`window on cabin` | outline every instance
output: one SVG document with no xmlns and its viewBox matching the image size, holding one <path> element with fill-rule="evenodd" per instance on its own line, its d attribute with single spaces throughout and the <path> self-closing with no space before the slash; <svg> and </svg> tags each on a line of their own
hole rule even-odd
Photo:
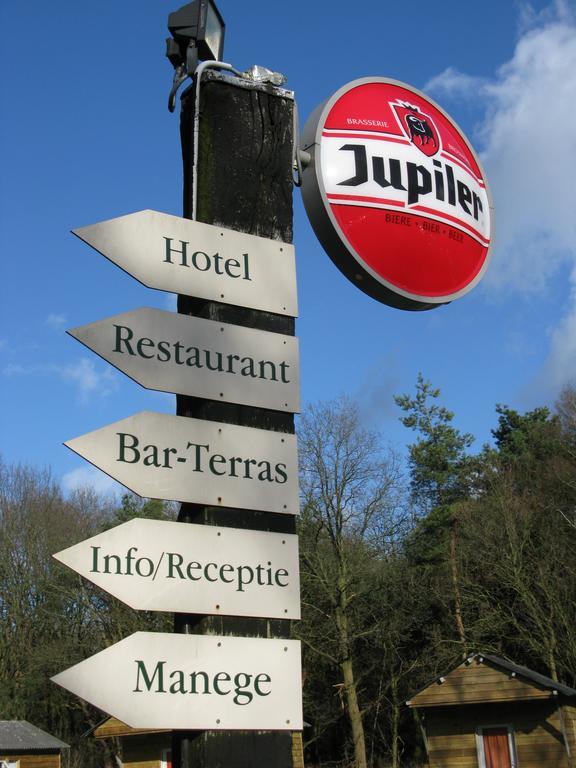
<svg viewBox="0 0 576 768">
<path fill-rule="evenodd" d="M 20 761 L 0 760 L 0 768 L 20 768 Z"/>
<path fill-rule="evenodd" d="M 515 753 L 514 731 L 512 727 L 507 725 L 495 726 L 482 727 L 477 729 L 477 745 L 479 768 L 516 768 L 517 764 Z"/>
</svg>

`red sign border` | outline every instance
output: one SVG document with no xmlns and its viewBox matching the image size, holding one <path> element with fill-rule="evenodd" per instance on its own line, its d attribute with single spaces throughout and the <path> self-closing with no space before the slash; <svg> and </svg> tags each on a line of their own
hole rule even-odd
<svg viewBox="0 0 576 768">
<path fill-rule="evenodd" d="M 345 276 L 361 290 L 371 297 L 392 307 L 415 311 L 431 309 L 448 303 L 465 295 L 477 285 L 484 275 L 491 261 L 493 249 L 494 213 L 493 201 L 482 165 L 475 151 L 459 126 L 447 112 L 428 96 L 414 87 L 398 80 L 381 77 L 365 77 L 350 82 L 343 86 L 315 109 L 306 122 L 299 148 L 311 155 L 311 161 L 303 170 L 301 187 L 303 200 L 308 217 L 317 237 L 331 259 Z M 450 294 L 435 297 L 423 296 L 403 290 L 387 281 L 368 266 L 350 243 L 341 229 L 331 209 L 322 180 L 321 168 L 316 156 L 322 137 L 322 133 L 326 119 L 335 103 L 347 92 L 359 86 L 374 83 L 391 84 L 402 88 L 418 96 L 438 110 L 452 126 L 468 149 L 477 165 L 485 185 L 490 215 L 490 244 L 481 269 L 465 288 Z"/>
</svg>

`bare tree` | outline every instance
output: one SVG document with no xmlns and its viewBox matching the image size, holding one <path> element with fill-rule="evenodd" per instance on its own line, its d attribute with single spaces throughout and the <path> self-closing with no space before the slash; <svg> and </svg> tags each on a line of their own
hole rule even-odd
<svg viewBox="0 0 576 768">
<path fill-rule="evenodd" d="M 574 474 L 574 460 L 576 456 L 576 383 L 572 381 L 563 388 L 556 402 L 556 410 L 560 423 L 564 440 L 563 444 L 564 450 L 569 459 L 557 474 L 561 482 L 572 490 L 576 487 L 576 478 Z M 567 524 L 576 531 L 576 505 L 565 508 L 558 507 L 559 513 Z"/>
<path fill-rule="evenodd" d="M 311 407 L 302 415 L 299 431 L 302 507 L 301 534 L 303 595 L 305 614 L 301 637 L 310 651 L 339 672 L 340 680 L 336 685 L 350 725 L 355 768 L 366 768 L 367 762 L 363 716 L 359 693 L 358 661 L 356 653 L 359 642 L 375 631 L 377 624 L 368 598 L 376 577 L 376 562 L 384 544 L 394 536 L 397 524 L 397 493 L 399 474 L 393 454 L 384 450 L 378 433 L 362 427 L 356 406 L 345 397 L 336 401 Z"/>
<path fill-rule="evenodd" d="M 541 462 L 537 473 L 534 468 L 521 489 L 516 468 L 501 469 L 493 478 L 484 496 L 462 506 L 464 533 L 464 593 L 473 631 L 478 646 L 499 653 L 506 653 L 528 665 L 546 672 L 554 679 L 573 684 L 576 655 L 576 608 L 573 597 L 576 584 L 576 567 L 574 563 L 575 532 L 565 526 L 555 513 L 555 468 Z"/>
<path fill-rule="evenodd" d="M 89 490 L 79 491 L 66 498 L 48 471 L 22 466 L 4 464 L 0 458 L 0 711 L 4 717 L 29 720 L 71 743 L 70 764 L 91 768 L 96 765 L 106 768 L 117 768 L 115 757 L 108 744 L 83 738 L 81 734 L 101 720 L 99 711 L 50 682 L 49 677 L 138 629 L 153 628 L 170 619 L 136 613 L 53 559 L 53 554 L 98 532 L 120 518 L 127 509 L 115 510 L 110 499 L 102 498 Z"/>
</svg>

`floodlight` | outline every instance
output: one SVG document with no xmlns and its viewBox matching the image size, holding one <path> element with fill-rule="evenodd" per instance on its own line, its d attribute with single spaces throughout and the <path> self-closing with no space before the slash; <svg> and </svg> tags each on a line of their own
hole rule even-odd
<svg viewBox="0 0 576 768">
<path fill-rule="evenodd" d="M 186 62 L 186 53 L 189 46 L 193 45 L 197 50 L 197 57 L 202 60 L 221 60 L 223 53 L 225 23 L 213 0 L 196 0 L 171 13 L 168 19 L 168 27 L 173 39 L 167 38 L 167 55 L 175 66 L 180 63 Z M 177 62 L 178 50 L 180 55 Z"/>
<path fill-rule="evenodd" d="M 167 39 L 166 55 L 175 69 L 173 86 L 169 98 L 169 110 L 174 111 L 176 92 L 185 79 L 194 75 L 199 59 L 221 61 L 223 53 L 225 23 L 213 0 L 196 0 L 171 13 L 168 19 L 168 27 L 172 37 Z"/>
</svg>

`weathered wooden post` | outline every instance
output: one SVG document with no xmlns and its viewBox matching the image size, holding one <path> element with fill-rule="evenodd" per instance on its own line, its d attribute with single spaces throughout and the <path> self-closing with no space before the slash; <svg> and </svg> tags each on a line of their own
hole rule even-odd
<svg viewBox="0 0 576 768">
<path fill-rule="evenodd" d="M 288 243 L 292 242 L 292 205 L 293 93 L 272 85 L 253 82 L 208 68 L 183 94 L 181 109 L 181 134 L 184 174 L 184 216 L 203 222 Z M 235 768 L 252 768 L 260 764 L 273 768 L 290 768 L 292 762 L 290 730 L 275 732 L 235 731 L 173 732 L 173 763 L 176 768 L 229 766 Z M 294 416 L 290 413 L 178 395 L 177 415 L 288 433 L 294 433 Z M 178 313 L 294 336 L 294 318 L 186 296 L 178 295 Z M 250 637 L 283 638 L 290 636 L 289 620 L 175 614 L 175 631 L 185 633 L 231 635 Z M 295 533 L 295 519 L 293 515 L 182 504 L 179 515 L 179 521 L 284 533 Z M 195 133 L 196 109 L 200 112 Z"/>
<path fill-rule="evenodd" d="M 192 84 L 182 97 L 181 130 L 184 167 L 184 218 L 147 210 L 75 230 L 76 235 L 148 286 L 178 293 L 178 314 L 143 308 L 73 329 L 72 335 L 144 386 L 177 394 L 177 415 L 142 412 L 65 443 L 140 495 L 182 502 L 178 522 L 137 520 L 56 554 L 61 561 L 136 608 L 175 612 L 174 633 L 137 632 L 54 677 L 54 681 L 135 728 L 173 730 L 173 762 L 179 768 L 218 766 L 291 768 L 293 732 L 302 728 L 300 643 L 289 638 L 291 620 L 300 617 L 298 557 L 295 517 L 299 512 L 297 456 L 293 414 L 299 410 L 299 361 L 294 329 L 297 306 L 292 221 L 293 94 L 275 85 L 283 78 L 259 67 L 244 75 L 214 60 L 222 51 L 223 23 L 212 0 L 195 0 L 169 16 L 168 56 L 177 70 L 169 103 L 172 109 L 178 87 L 191 75 Z"/>
</svg>

